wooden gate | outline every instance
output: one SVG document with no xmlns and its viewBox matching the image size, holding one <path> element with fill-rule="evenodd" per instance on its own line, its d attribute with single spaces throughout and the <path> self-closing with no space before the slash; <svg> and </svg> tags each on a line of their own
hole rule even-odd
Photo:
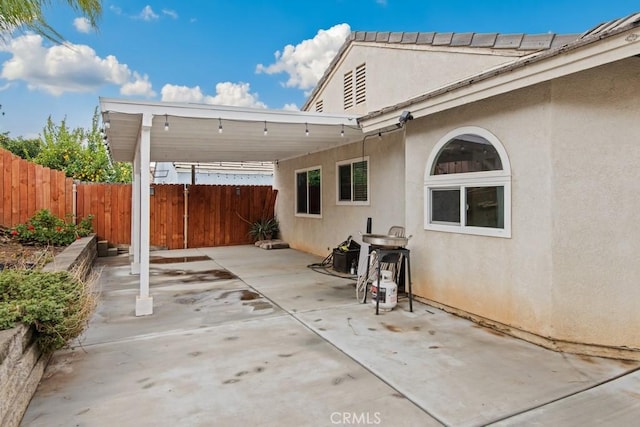
<svg viewBox="0 0 640 427">
<path fill-rule="evenodd" d="M 270 186 L 191 185 L 186 187 L 182 185 L 154 185 L 154 194 L 151 198 L 151 245 L 173 249 L 185 247 L 185 231 L 187 236 L 186 246 L 190 248 L 247 244 L 252 242 L 249 232 L 250 223 L 260 219 L 273 217 L 277 191 Z M 185 224 L 185 213 L 187 220 Z"/>
</svg>

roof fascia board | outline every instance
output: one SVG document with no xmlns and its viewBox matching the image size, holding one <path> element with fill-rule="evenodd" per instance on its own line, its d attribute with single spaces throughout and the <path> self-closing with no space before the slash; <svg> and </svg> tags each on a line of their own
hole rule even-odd
<svg viewBox="0 0 640 427">
<path fill-rule="evenodd" d="M 360 123 L 364 133 L 374 132 L 379 129 L 398 124 L 398 111 L 410 110 L 415 119 L 470 103 L 557 78 L 640 54 L 640 38 L 637 33 L 638 27 L 612 37 L 566 52 L 560 52 L 551 57 L 535 62 L 537 54 L 522 58 L 506 66 L 507 68 L 520 63 L 519 67 L 502 73 L 500 67 L 488 73 L 482 73 L 435 90 L 416 99 L 407 101 L 361 118 Z"/>
</svg>

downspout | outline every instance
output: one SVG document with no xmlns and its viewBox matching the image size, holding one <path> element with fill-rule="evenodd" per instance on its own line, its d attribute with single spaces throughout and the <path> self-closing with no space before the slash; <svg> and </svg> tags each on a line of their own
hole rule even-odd
<svg viewBox="0 0 640 427">
<path fill-rule="evenodd" d="M 183 226 L 184 231 L 183 243 L 184 249 L 188 249 L 188 209 L 189 189 L 189 185 L 185 183 L 184 188 L 184 203 Z"/>
</svg>

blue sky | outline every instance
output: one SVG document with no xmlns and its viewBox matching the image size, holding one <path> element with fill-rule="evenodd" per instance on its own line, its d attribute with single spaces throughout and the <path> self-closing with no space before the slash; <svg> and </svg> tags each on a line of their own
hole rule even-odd
<svg viewBox="0 0 640 427">
<path fill-rule="evenodd" d="M 603 21 L 625 16 L 640 9 L 632 0 L 534 0 L 446 0 L 265 0 L 261 1 L 177 0 L 108 0 L 103 2 L 103 13 L 97 31 L 91 30 L 63 1 L 55 2 L 46 15 L 49 21 L 68 41 L 68 47 L 54 45 L 33 34 L 15 33 L 0 43 L 0 104 L 5 115 L 0 117 L 0 132 L 8 132 L 11 137 L 35 137 L 41 134 L 48 115 L 57 123 L 66 118 L 68 126 L 88 128 L 99 97 L 195 102 L 280 109 L 299 108 L 350 31 L 430 31 L 528 33 L 580 33 Z"/>
</svg>

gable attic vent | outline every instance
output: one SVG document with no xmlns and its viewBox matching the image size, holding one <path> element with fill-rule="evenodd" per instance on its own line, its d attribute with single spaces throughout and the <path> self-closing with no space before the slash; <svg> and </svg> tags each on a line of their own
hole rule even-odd
<svg viewBox="0 0 640 427">
<path fill-rule="evenodd" d="M 366 100 L 366 64 L 362 64 L 356 68 L 356 78 L 355 101 L 356 105 L 364 103 Z"/>
<path fill-rule="evenodd" d="M 353 95 L 353 71 L 350 71 L 344 74 L 344 109 L 346 110 L 353 107 L 354 103 Z"/>
<path fill-rule="evenodd" d="M 315 111 L 320 113 L 323 112 L 323 100 L 318 100 L 315 105 Z"/>
</svg>

